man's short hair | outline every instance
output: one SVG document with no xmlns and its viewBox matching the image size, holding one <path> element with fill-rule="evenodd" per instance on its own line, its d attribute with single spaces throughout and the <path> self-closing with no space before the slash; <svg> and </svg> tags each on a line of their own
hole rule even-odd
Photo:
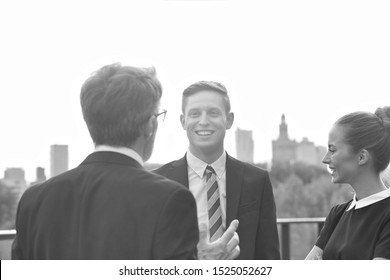
<svg viewBox="0 0 390 280">
<path fill-rule="evenodd" d="M 162 88 L 160 83 L 156 76 L 156 72 L 154 67 L 148 68 L 140 68 L 128 66 L 122 66 L 118 63 L 107 65 L 92 74 L 90 78 L 86 80 L 82 87 L 80 97 L 81 104 L 83 115 L 90 133 L 95 145 L 104 145 L 131 147 L 140 136 L 148 119 L 152 116 L 158 106 L 162 93 Z"/>
<path fill-rule="evenodd" d="M 224 100 L 225 104 L 226 113 L 229 113 L 231 109 L 230 100 L 226 87 L 222 84 L 217 82 L 211 81 L 199 81 L 189 86 L 183 91 L 182 100 L 182 109 L 183 115 L 185 110 L 186 102 L 187 98 L 192 95 L 201 91 L 212 91 L 221 94 Z"/>
</svg>

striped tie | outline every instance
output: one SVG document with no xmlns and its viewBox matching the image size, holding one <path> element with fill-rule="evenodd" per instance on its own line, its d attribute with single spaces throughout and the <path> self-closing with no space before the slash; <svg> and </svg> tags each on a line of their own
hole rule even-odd
<svg viewBox="0 0 390 280">
<path fill-rule="evenodd" d="M 206 179 L 207 198 L 208 206 L 209 225 L 210 239 L 211 243 L 222 236 L 224 230 L 222 223 L 222 213 L 220 203 L 219 191 L 215 173 L 214 169 L 210 166 L 207 166 L 205 171 Z"/>
</svg>

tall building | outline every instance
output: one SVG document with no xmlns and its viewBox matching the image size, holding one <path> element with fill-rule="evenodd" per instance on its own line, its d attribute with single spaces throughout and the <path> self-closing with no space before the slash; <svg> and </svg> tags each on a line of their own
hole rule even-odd
<svg viewBox="0 0 390 280">
<path fill-rule="evenodd" d="M 301 142 L 298 142 L 290 139 L 288 135 L 288 125 L 287 125 L 284 113 L 281 118 L 281 123 L 279 126 L 279 135 L 278 139 L 272 141 L 273 156 L 272 160 L 273 164 L 277 163 L 282 164 L 291 164 L 297 162 L 305 163 L 309 165 L 314 165 L 325 168 L 325 165 L 322 164 L 322 159 L 326 151 L 326 148 L 321 146 L 317 146 L 306 137 L 305 136 Z"/>
<path fill-rule="evenodd" d="M 51 177 L 53 177 L 64 172 L 68 170 L 68 145 L 51 145 L 50 150 L 50 158 L 51 174 L 50 172 Z"/>
<path fill-rule="evenodd" d="M 27 183 L 25 179 L 25 171 L 21 168 L 7 168 L 4 172 L 4 178 L 1 180 L 4 184 L 12 189 L 12 191 L 16 197 L 20 197 L 26 189 L 27 187 Z"/>
<path fill-rule="evenodd" d="M 42 182 L 46 180 L 45 169 L 42 167 L 37 167 L 36 170 L 36 182 Z"/>
<path fill-rule="evenodd" d="M 237 128 L 236 133 L 236 147 L 237 159 L 238 159 L 245 162 L 252 163 L 254 162 L 254 143 L 252 135 L 252 131 L 246 130 L 244 130 Z"/>
<path fill-rule="evenodd" d="M 44 182 L 46 180 L 45 169 L 42 167 L 37 167 L 36 170 L 36 180 L 30 184 L 33 185 L 34 185 L 38 183 Z"/>
<path fill-rule="evenodd" d="M 4 180 L 7 181 L 11 182 L 15 185 L 25 182 L 25 171 L 21 168 L 7 168 L 4 172 Z"/>
</svg>

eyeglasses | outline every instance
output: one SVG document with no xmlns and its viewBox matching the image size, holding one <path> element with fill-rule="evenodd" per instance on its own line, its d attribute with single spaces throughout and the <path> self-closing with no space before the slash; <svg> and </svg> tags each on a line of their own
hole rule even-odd
<svg viewBox="0 0 390 280">
<path fill-rule="evenodd" d="M 158 113 L 156 114 L 154 114 L 154 115 L 158 122 L 162 122 L 164 121 L 166 116 L 167 110 L 163 109 L 160 109 Z"/>
</svg>

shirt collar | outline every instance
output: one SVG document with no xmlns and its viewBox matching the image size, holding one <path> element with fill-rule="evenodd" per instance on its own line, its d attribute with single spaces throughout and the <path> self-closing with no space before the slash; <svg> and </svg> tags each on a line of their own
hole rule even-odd
<svg viewBox="0 0 390 280">
<path fill-rule="evenodd" d="M 144 164 L 142 157 L 134 150 L 130 148 L 124 147 L 117 147 L 106 145 L 98 145 L 96 146 L 95 147 L 95 152 L 100 152 L 104 151 L 115 152 L 126 155 L 127 156 L 132 158 L 138 162 L 142 167 Z"/>
<path fill-rule="evenodd" d="M 354 196 L 349 207 L 346 211 L 348 211 L 354 208 L 357 209 L 359 209 L 370 205 L 380 201 L 389 197 L 390 197 L 390 189 L 387 189 L 380 192 L 374 194 L 370 196 L 364 198 L 360 200 L 358 200 L 357 201 L 356 194 Z"/>
<path fill-rule="evenodd" d="M 218 178 L 221 179 L 224 174 L 226 170 L 226 152 L 223 152 L 221 156 L 214 162 L 212 164 L 208 164 L 195 156 L 188 149 L 186 157 L 188 165 L 200 178 L 203 178 L 206 167 L 209 165 L 214 169 Z"/>
</svg>

